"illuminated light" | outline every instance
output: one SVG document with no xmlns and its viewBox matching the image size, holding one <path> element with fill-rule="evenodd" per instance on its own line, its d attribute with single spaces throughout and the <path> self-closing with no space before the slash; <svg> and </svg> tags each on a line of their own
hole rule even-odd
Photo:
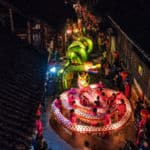
<svg viewBox="0 0 150 150">
<path fill-rule="evenodd" d="M 75 33 L 78 33 L 79 32 L 78 28 L 76 28 L 72 31 Z"/>
<path fill-rule="evenodd" d="M 64 116 L 61 112 L 55 105 L 55 101 L 53 101 L 52 106 L 52 110 L 57 122 L 61 123 L 62 126 L 70 130 L 71 131 L 80 133 L 84 134 L 88 133 L 93 134 L 106 135 L 104 134 L 110 133 L 122 127 L 129 119 L 131 115 L 132 111 L 130 104 L 127 98 L 123 95 L 122 95 L 124 98 L 126 106 L 126 112 L 123 117 L 122 117 L 120 121 L 112 123 L 112 124 L 104 126 L 97 126 L 95 127 L 90 125 L 90 121 L 92 120 L 96 121 L 94 120 L 103 119 L 101 117 L 97 115 L 98 116 L 93 116 L 89 113 L 84 112 L 78 108 L 77 102 L 76 105 L 75 113 L 77 114 L 77 118 L 82 121 L 84 121 L 81 119 L 84 119 L 85 123 L 86 121 L 88 125 L 83 124 L 79 124 L 73 125 L 69 119 Z M 70 106 L 68 103 L 68 94 L 70 90 L 63 92 L 60 96 L 62 101 L 62 105 L 64 109 L 69 110 L 70 110 L 71 107 Z M 97 87 L 99 85 L 97 84 L 94 84 L 92 85 L 89 86 L 94 88 Z M 103 90 L 105 91 L 109 90 L 110 93 L 114 93 L 114 90 L 106 89 Z M 76 91 L 80 92 L 80 89 L 75 89 Z M 96 89 L 92 89 L 94 90 Z"/>
<path fill-rule="evenodd" d="M 97 87 L 97 85 L 96 84 L 92 84 L 89 86 L 93 89 Z"/>
<path fill-rule="evenodd" d="M 101 66 L 101 64 L 98 64 L 94 65 L 90 62 L 86 62 L 84 65 L 85 72 L 86 71 L 90 73 L 98 73 L 98 70 Z"/>
<path fill-rule="evenodd" d="M 78 75 L 78 84 L 79 88 L 86 87 L 89 85 L 88 81 L 87 80 L 87 76 L 88 78 L 87 73 L 84 74 L 80 75 L 82 76 Z M 83 73 L 84 73 L 84 72 L 83 71 Z"/>
<path fill-rule="evenodd" d="M 69 29 L 65 32 L 68 34 L 72 34 L 72 31 L 73 30 Z"/>
<path fill-rule="evenodd" d="M 84 68 L 87 72 L 90 68 L 90 66 L 86 65 L 85 64 Z"/>
<path fill-rule="evenodd" d="M 64 69 L 62 69 L 58 72 L 60 73 L 63 73 Z"/>
<path fill-rule="evenodd" d="M 52 67 L 50 70 L 50 72 L 55 73 L 56 71 L 56 67 Z"/>
<path fill-rule="evenodd" d="M 101 66 L 101 64 L 96 64 L 95 66 L 96 68 L 100 68 Z"/>
<path fill-rule="evenodd" d="M 86 62 L 84 65 L 84 69 L 87 71 L 94 65 L 90 62 Z"/>
</svg>

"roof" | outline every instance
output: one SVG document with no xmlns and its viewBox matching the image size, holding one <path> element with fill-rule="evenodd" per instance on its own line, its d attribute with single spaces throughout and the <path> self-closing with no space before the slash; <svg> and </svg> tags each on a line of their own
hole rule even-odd
<svg viewBox="0 0 150 150">
<path fill-rule="evenodd" d="M 41 93 L 43 90 L 42 83 L 45 72 L 43 65 L 47 66 L 46 65 L 46 57 L 45 53 L 41 54 L 31 47 L 26 43 L 22 42 L 13 35 L 2 30 L 0 33 L 0 64 L 0 116 L 0 149 L 5 150 L 14 149 L 18 149 L 20 146 L 20 149 L 29 149 L 31 142 L 32 134 L 35 127 L 35 121 L 36 117 L 35 116 L 37 107 L 41 101 L 42 94 Z"/>
</svg>

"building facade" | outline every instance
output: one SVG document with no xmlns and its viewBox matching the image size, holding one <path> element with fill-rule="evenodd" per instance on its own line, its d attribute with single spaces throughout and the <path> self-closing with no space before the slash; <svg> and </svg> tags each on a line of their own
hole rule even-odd
<svg viewBox="0 0 150 150">
<path fill-rule="evenodd" d="M 116 49 L 119 53 L 120 60 L 122 61 L 122 64 L 125 70 L 129 72 L 132 76 L 132 81 L 133 81 L 131 94 L 132 98 L 136 100 L 139 97 L 143 98 L 145 102 L 145 103 L 149 105 L 150 101 L 150 78 L 150 61 L 144 52 L 144 51 L 139 48 L 133 41 L 133 40 L 128 37 L 128 36 L 120 27 L 111 17 L 108 17 L 108 20 L 112 29 L 115 33 L 115 46 Z M 114 38 L 114 36 L 109 35 L 112 37 L 110 37 L 111 39 Z M 112 42 L 111 45 L 113 44 Z"/>
</svg>

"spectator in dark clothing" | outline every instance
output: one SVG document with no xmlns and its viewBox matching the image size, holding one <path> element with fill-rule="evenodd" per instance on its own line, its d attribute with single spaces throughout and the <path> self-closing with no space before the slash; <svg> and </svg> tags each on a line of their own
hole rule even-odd
<svg viewBox="0 0 150 150">
<path fill-rule="evenodd" d="M 136 121 L 141 120 L 140 113 L 140 111 L 144 108 L 143 103 L 143 102 L 139 96 L 136 102 L 136 106 L 135 110 L 134 115 Z"/>
<path fill-rule="evenodd" d="M 37 140 L 36 141 L 37 136 L 36 138 L 36 133 L 33 133 L 32 138 L 31 145 L 33 148 L 34 150 L 36 148 Z"/>
<path fill-rule="evenodd" d="M 119 58 L 119 52 L 115 50 L 113 53 L 114 61 L 114 62 L 118 64 Z"/>
<path fill-rule="evenodd" d="M 45 139 L 42 139 L 41 143 L 41 147 L 40 150 L 48 150 L 48 145 Z"/>
<path fill-rule="evenodd" d="M 113 78 L 117 73 L 117 68 L 116 64 L 112 64 L 111 69 L 111 74 Z"/>
<path fill-rule="evenodd" d="M 124 88 L 122 78 L 120 74 L 118 74 L 118 77 L 116 82 L 117 86 L 118 87 L 120 91 L 124 91 Z"/>
<path fill-rule="evenodd" d="M 147 139 L 150 139 L 150 118 L 149 118 L 146 123 L 144 129 L 145 135 Z"/>
<path fill-rule="evenodd" d="M 87 141 L 84 142 L 84 146 L 83 150 L 91 150 L 90 145 L 91 144 Z"/>
<path fill-rule="evenodd" d="M 123 149 L 124 150 L 138 150 L 135 144 L 130 140 L 125 139 L 127 140 L 125 140 L 125 145 Z"/>
<path fill-rule="evenodd" d="M 148 142 L 149 141 L 144 140 L 141 144 L 140 146 L 140 150 L 150 150 L 150 146 Z"/>
</svg>

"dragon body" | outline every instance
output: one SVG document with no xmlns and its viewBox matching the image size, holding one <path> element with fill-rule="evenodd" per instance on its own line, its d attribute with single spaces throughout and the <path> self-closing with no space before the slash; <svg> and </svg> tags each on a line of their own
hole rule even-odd
<svg viewBox="0 0 150 150">
<path fill-rule="evenodd" d="M 96 69 L 100 67 L 100 63 L 99 65 L 94 65 L 90 62 L 88 62 L 88 57 L 91 52 L 92 54 L 93 48 L 93 43 L 91 39 L 86 37 L 81 37 L 74 41 L 69 45 L 69 46 L 66 53 L 67 60 L 64 66 L 59 72 L 59 76 L 61 79 L 63 89 L 67 89 L 69 88 L 69 84 L 67 78 L 68 74 L 78 72 L 78 73 L 83 72 L 89 72 L 96 71 Z"/>
</svg>

